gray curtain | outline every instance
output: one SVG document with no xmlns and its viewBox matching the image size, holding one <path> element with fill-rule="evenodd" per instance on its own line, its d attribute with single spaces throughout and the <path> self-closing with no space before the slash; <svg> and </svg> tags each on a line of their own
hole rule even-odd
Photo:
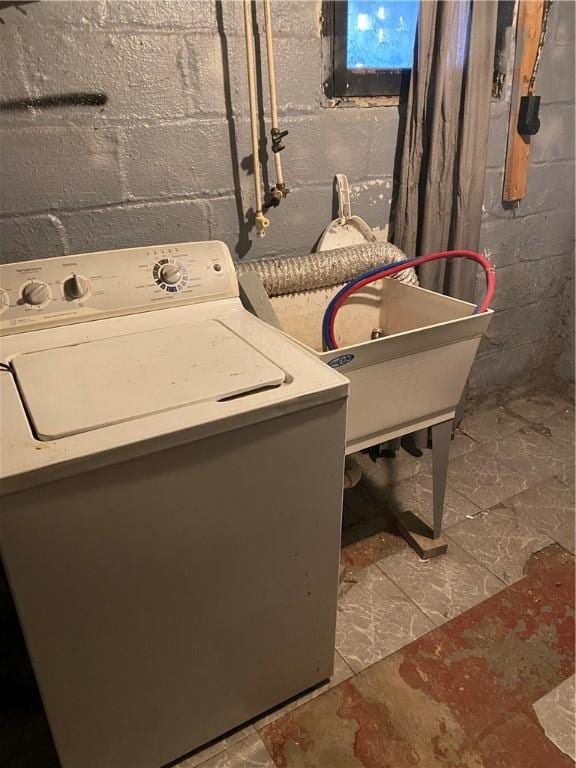
<svg viewBox="0 0 576 768">
<path fill-rule="evenodd" d="M 414 60 L 406 109 L 405 128 L 399 174 L 395 182 L 391 240 L 409 256 L 459 248 L 477 250 L 479 242 L 483 198 L 497 19 L 497 0 L 422 0 L 418 25 Z M 477 266 L 461 259 L 423 264 L 418 273 L 422 287 L 470 301 L 475 297 Z M 426 447 L 429 441 L 428 429 L 402 439 L 403 446 L 411 452 Z M 463 400 L 456 416 L 456 424 L 461 419 Z M 397 442 L 386 447 L 397 449 Z"/>
<path fill-rule="evenodd" d="M 408 97 L 405 133 L 395 197 L 392 241 L 410 256 L 454 248 L 478 249 L 484 186 L 498 3 L 494 0 L 422 0 L 418 26 L 415 58 Z M 454 260 L 449 262 L 439 261 L 424 265 L 419 272 L 420 283 L 424 287 L 467 300 L 475 298 L 476 268 L 474 264 Z"/>
</svg>

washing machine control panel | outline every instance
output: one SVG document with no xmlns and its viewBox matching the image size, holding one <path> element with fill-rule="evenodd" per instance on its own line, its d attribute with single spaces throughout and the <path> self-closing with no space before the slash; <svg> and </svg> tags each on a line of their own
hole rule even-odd
<svg viewBox="0 0 576 768">
<path fill-rule="evenodd" d="M 238 297 L 238 287 L 233 263 L 226 244 L 216 241 L 209 241 L 96 252 L 0 265 L 0 336 L 9 334 L 180 305 Z"/>
</svg>

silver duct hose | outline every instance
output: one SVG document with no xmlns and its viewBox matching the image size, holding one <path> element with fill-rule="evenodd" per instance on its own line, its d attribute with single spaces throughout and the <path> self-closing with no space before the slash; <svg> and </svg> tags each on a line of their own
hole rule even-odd
<svg viewBox="0 0 576 768">
<path fill-rule="evenodd" d="M 384 241 L 348 246 L 326 251 L 316 252 L 305 255 L 264 258 L 237 264 L 236 271 L 239 277 L 251 271 L 257 272 L 269 297 L 343 284 L 362 273 L 381 265 L 403 260 L 408 257 L 396 246 Z M 414 268 L 410 268 L 397 275 L 396 279 L 414 286 L 419 284 Z"/>
</svg>

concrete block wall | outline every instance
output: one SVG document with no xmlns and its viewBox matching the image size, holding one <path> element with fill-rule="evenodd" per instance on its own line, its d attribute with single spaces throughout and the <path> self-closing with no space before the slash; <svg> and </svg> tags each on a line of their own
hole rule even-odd
<svg viewBox="0 0 576 768">
<path fill-rule="evenodd" d="M 0 260 L 4 262 L 86 251 L 189 240 L 223 239 L 237 258 L 309 251 L 333 216 L 332 179 L 336 172 L 346 173 L 351 181 L 353 210 L 377 228 L 388 224 L 398 126 L 397 107 L 327 108 L 322 99 L 321 0 L 284 0 L 273 5 L 281 124 L 290 131 L 283 156 L 290 196 L 270 213 L 271 226 L 265 239 L 256 238 L 250 226 L 253 195 L 242 5 L 238 0 L 46 0 L 0 10 L 0 102 L 79 91 L 103 91 L 108 98 L 105 107 L 75 106 L 46 109 L 0 109 Z M 493 104 L 482 245 L 490 249 L 499 269 L 497 313 L 470 382 L 474 393 L 486 392 L 546 370 L 554 347 L 557 375 L 565 380 L 571 363 L 562 356 L 570 329 L 570 276 L 573 272 L 574 52 L 574 4 L 558 1 L 553 7 L 549 41 L 545 49 L 537 89 L 543 96 L 542 129 L 532 144 L 528 197 L 516 211 L 503 210 L 500 202 L 507 121 L 507 100 Z M 265 66 L 265 44 L 262 36 L 262 104 L 269 115 Z M 272 157 L 268 157 L 269 185 L 274 183 Z"/>
<path fill-rule="evenodd" d="M 332 178 L 337 171 L 349 174 L 355 210 L 379 227 L 388 221 L 398 120 L 397 110 L 329 109 L 321 108 L 321 1 L 280 2 L 274 9 L 279 98 L 282 126 L 290 131 L 283 156 L 291 196 L 277 209 L 270 211 L 271 226 L 266 239 L 258 239 L 250 229 L 253 188 L 242 3 L 234 0 L 77 0 L 70 2 L 45 0 L 23 7 L 26 16 L 14 7 L 3 9 L 0 30 L 0 80 L 3 100 L 82 91 L 104 91 L 109 101 L 101 108 L 82 106 L 0 112 L 2 167 L 0 222 L 1 256 L 3 261 L 182 240 L 224 239 L 238 258 L 310 250 L 332 216 Z M 262 103 L 269 116 L 264 43 L 262 39 L 263 71 Z M 274 183 L 272 157 L 268 157 L 269 185 Z"/>
<path fill-rule="evenodd" d="M 536 93 L 541 95 L 541 130 L 531 140 L 527 196 L 517 207 L 507 207 L 501 203 L 509 109 L 508 99 L 492 104 L 481 245 L 490 251 L 497 270 L 497 290 L 494 306 L 496 314 L 481 347 L 470 380 L 471 394 L 482 394 L 509 385 L 528 383 L 532 379 L 552 380 L 568 393 L 574 394 L 574 317 L 573 308 L 575 199 L 574 194 L 575 162 L 574 113 L 575 75 L 574 64 L 575 4 L 571 2 L 555 2 L 552 7 L 546 43 L 536 81 Z"/>
</svg>

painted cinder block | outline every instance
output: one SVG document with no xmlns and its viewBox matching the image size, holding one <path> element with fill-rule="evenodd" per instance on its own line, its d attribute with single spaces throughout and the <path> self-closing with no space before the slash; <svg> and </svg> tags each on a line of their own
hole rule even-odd
<svg viewBox="0 0 576 768">
<path fill-rule="evenodd" d="M 542 349 L 542 343 L 529 341 L 511 349 L 504 347 L 495 352 L 476 357 L 468 382 L 469 387 L 468 392 L 471 398 L 483 396 L 520 382 L 525 385 L 531 376 L 541 374 L 543 362 Z"/>
<path fill-rule="evenodd" d="M 150 199 L 180 195 L 199 196 L 229 194 L 235 189 L 231 163 L 228 126 L 225 120 L 201 120 L 193 119 L 179 122 L 150 125 L 141 124 L 125 129 L 125 161 L 127 194 L 130 199 Z"/>
<path fill-rule="evenodd" d="M 186 115 L 186 103 L 182 65 L 183 36 L 179 34 L 108 33 L 98 29 L 81 31 L 63 28 L 58 33 L 30 25 L 22 29 L 24 52 L 30 80 L 39 95 L 64 92 L 97 91 L 107 95 L 107 104 L 96 113 L 93 109 L 90 115 L 123 121 L 134 118 L 172 118 Z M 75 113 L 69 109 L 61 112 L 50 111 L 42 116 L 48 120 L 63 119 L 74 121 Z"/>
<path fill-rule="evenodd" d="M 561 207 L 556 210 L 537 213 L 530 216 L 505 219 L 495 218 L 484 222 L 482 226 L 480 247 L 490 249 L 492 259 L 497 269 L 507 265 L 570 252 L 574 247 L 574 209 Z"/>
<path fill-rule="evenodd" d="M 183 200 L 160 203 L 118 206 L 93 210 L 69 212 L 61 215 L 62 222 L 66 233 L 70 253 L 86 252 L 102 250 L 209 239 L 208 223 L 206 207 L 204 202 Z"/>
<path fill-rule="evenodd" d="M 0 190 L 0 212 L 5 213 L 29 213 L 38 211 L 85 207 L 96 205 L 119 203 L 122 198 L 118 151 L 118 141 L 115 129 L 96 126 L 77 127 L 59 126 L 32 127 L 3 129 L 0 144 L 0 166 L 2 170 L 2 184 Z"/>
<path fill-rule="evenodd" d="M 66 254 L 66 250 L 62 225 L 55 215 L 41 215 L 39 216 L 21 216 L 8 219 L 0 220 L 0 263 L 8 263 Z"/>
<path fill-rule="evenodd" d="M 103 26 L 107 28 L 120 29 L 126 27 L 132 30 L 171 30 L 178 29 L 193 30 L 197 32 L 211 32 L 216 30 L 215 11 L 215 0 L 108 0 L 103 18 Z"/>
<path fill-rule="evenodd" d="M 530 157 L 533 164 L 544 162 L 556 162 L 560 160 L 574 160 L 575 154 L 575 141 L 574 132 L 566 130 L 567 125 L 574 124 L 574 104 L 554 104 L 542 106 L 540 110 L 541 129 L 531 142 L 530 151 Z"/>
<path fill-rule="evenodd" d="M 509 220 L 526 216 L 542 211 L 552 211 L 559 207 L 568 208 L 574 205 L 574 161 L 561 160 L 551 163 L 530 164 L 528 169 L 527 192 L 525 198 L 516 206 L 510 203 L 502 204 L 502 189 L 504 173 L 503 169 L 487 169 L 484 196 L 485 218 L 501 218 Z"/>
<path fill-rule="evenodd" d="M 300 39 L 319 38 L 321 32 L 322 0 L 282 0 L 284 1 L 273 6 L 273 29 L 276 37 L 293 37 Z M 229 34 L 243 34 L 243 3 L 234 0 L 228 1 L 224 0 L 223 5 L 224 29 Z M 258 26 L 263 30 L 264 22 L 263 8 L 259 3 L 255 4 Z"/>
<path fill-rule="evenodd" d="M 513 264 L 498 269 L 498 289 L 494 297 L 492 307 L 497 310 L 528 305 L 536 301 L 557 297 L 561 292 L 573 258 L 572 254 L 545 257 L 537 260 Z"/>
</svg>

